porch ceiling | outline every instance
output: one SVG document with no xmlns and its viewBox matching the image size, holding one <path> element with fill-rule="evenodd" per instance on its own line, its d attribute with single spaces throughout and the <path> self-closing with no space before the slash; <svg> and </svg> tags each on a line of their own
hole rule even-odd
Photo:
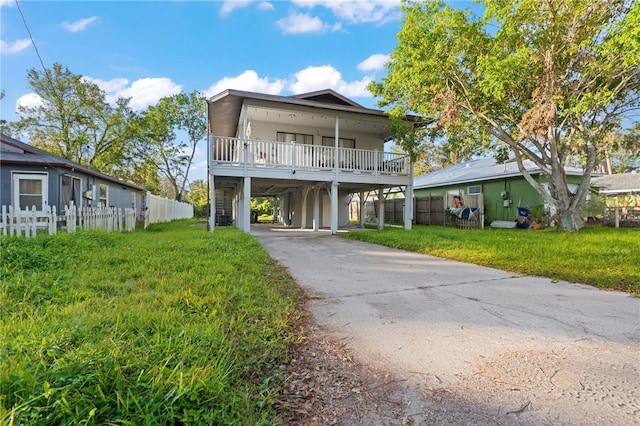
<svg viewBox="0 0 640 426">
<path fill-rule="evenodd" d="M 326 188 L 330 188 L 331 182 L 319 181 L 302 181 L 281 179 L 259 178 L 251 178 L 251 197 L 265 197 L 274 196 L 290 192 L 295 192 L 303 188 L 324 185 Z M 379 189 L 381 185 L 354 183 L 340 183 L 339 189 L 350 193 L 365 192 Z M 217 189 L 228 188 L 235 189 L 242 183 L 242 178 L 215 176 L 215 186 Z M 382 185 L 385 187 L 391 187 L 388 185 Z"/>
</svg>

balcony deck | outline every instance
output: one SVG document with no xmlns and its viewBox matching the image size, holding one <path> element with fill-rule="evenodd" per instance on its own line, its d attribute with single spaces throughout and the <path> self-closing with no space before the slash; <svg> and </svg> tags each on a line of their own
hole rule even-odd
<svg viewBox="0 0 640 426">
<path fill-rule="evenodd" d="M 335 178 L 340 182 L 352 182 L 401 183 L 410 178 L 410 159 L 408 155 L 374 150 L 356 149 L 282 142 L 264 140 L 221 137 L 209 135 L 209 155 L 213 174 L 225 176 L 253 176 L 291 179 L 328 180 Z"/>
</svg>

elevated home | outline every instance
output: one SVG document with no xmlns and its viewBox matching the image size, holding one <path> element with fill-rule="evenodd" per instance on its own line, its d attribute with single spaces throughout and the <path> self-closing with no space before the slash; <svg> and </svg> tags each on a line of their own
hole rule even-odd
<svg viewBox="0 0 640 426">
<path fill-rule="evenodd" d="M 144 203 L 146 191 L 140 187 L 73 162 L 42 150 L 0 133 L 0 205 L 23 209 L 35 206 L 39 214 L 45 214 L 47 206 L 55 206 L 60 212 L 72 201 L 76 207 L 105 207 L 132 208 L 136 211 L 140 211 Z"/>
<path fill-rule="evenodd" d="M 331 90 L 327 90 L 291 96 L 280 96 L 233 90 L 227 90 L 208 99 L 208 158 L 211 187 L 211 230 L 218 224 L 232 223 L 246 232 L 250 231 L 250 197 L 274 197 L 279 207 L 279 221 L 284 225 L 317 230 L 321 227 L 328 227 L 334 235 L 338 228 L 349 225 L 349 202 L 355 193 L 363 201 L 365 192 L 376 191 L 382 199 L 389 188 L 401 188 L 408 200 L 412 200 L 412 165 L 408 156 L 384 151 L 384 143 L 392 139 L 389 127 L 389 119 L 383 111 L 365 108 Z M 410 230 L 412 206 L 406 206 L 404 220 L 405 228 Z M 380 214 L 378 226 L 382 227 L 384 217 Z"/>
</svg>

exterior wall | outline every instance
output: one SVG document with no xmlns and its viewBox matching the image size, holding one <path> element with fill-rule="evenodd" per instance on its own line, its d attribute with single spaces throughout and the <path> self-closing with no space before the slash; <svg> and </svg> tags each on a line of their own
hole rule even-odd
<svg viewBox="0 0 640 426">
<path fill-rule="evenodd" d="M 3 165 L 0 168 L 0 180 L 1 184 L 0 197 L 0 205 L 13 205 L 13 187 L 14 183 L 13 178 L 14 172 L 20 173 L 47 174 L 47 188 L 48 206 L 58 206 L 59 175 L 57 169 L 53 168 L 44 167 L 36 165 Z"/>
<path fill-rule="evenodd" d="M 335 137 L 335 129 L 334 131 L 335 120 L 332 118 L 323 120 L 323 124 L 328 124 L 329 128 L 320 126 L 314 127 L 290 125 L 263 121 L 251 120 L 251 139 L 276 140 L 278 132 L 283 132 L 313 135 L 313 145 L 321 145 L 323 136 L 330 137 Z M 373 150 L 377 149 L 382 151 L 384 148 L 384 142 L 379 138 L 372 138 L 371 135 L 361 133 L 344 131 L 339 129 L 339 134 L 340 138 L 355 139 L 355 149 L 362 149 Z M 238 138 L 243 137 L 241 124 L 238 128 Z"/>
<path fill-rule="evenodd" d="M 144 204 L 144 194 L 132 188 L 109 181 L 61 168 L 45 167 L 34 165 L 13 165 L 3 164 L 0 168 L 0 205 L 13 205 L 13 172 L 24 173 L 45 173 L 47 177 L 47 189 L 48 205 L 60 210 L 65 207 L 60 205 L 60 189 L 62 176 L 69 175 L 80 179 L 81 193 L 88 191 L 94 191 L 94 200 L 82 198 L 77 205 L 82 207 L 97 206 L 99 201 L 98 189 L 100 184 L 105 184 L 109 186 L 108 202 L 110 207 L 127 208 L 135 208 L 139 213 Z"/>
<path fill-rule="evenodd" d="M 320 227 L 331 227 L 331 201 L 326 189 L 323 188 L 319 194 L 320 200 L 319 209 Z M 293 227 L 301 227 L 302 223 L 302 204 L 303 200 L 301 192 L 291 193 L 291 203 L 290 207 L 292 212 L 290 225 Z M 338 227 L 345 227 L 349 225 L 349 204 L 350 194 L 339 191 L 338 198 Z M 306 205 L 306 228 L 312 229 L 313 225 L 313 193 L 311 190 L 307 196 Z"/>
<path fill-rule="evenodd" d="M 522 206 L 530 208 L 540 205 L 545 204 L 544 200 L 532 186 L 522 177 L 512 177 L 503 179 L 493 180 L 475 183 L 467 183 L 443 186 L 435 188 L 417 189 L 413 192 L 416 198 L 427 196 L 430 194 L 436 196 L 444 195 L 453 191 L 458 191 L 463 197 L 468 194 L 468 190 L 470 186 L 480 185 L 484 197 L 485 215 L 485 221 L 490 222 L 494 220 L 515 220 L 517 217 L 517 207 Z M 568 184 L 578 184 L 580 181 L 580 176 L 567 176 Z M 511 200 L 506 208 L 505 206 L 505 200 Z M 502 198 L 502 192 L 506 192 L 506 199 Z M 447 208 L 452 206 L 444 206 Z"/>
</svg>

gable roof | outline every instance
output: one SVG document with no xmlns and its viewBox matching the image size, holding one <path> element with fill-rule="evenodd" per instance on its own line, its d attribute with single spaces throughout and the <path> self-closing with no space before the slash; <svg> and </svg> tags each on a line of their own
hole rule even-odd
<svg viewBox="0 0 640 426">
<path fill-rule="evenodd" d="M 388 115 L 382 110 L 365 108 L 345 97 L 330 89 L 289 96 L 266 94 L 232 89 L 228 89 L 207 99 L 209 133 L 219 136 L 236 137 L 238 125 L 241 121 L 240 117 L 243 104 L 247 101 L 271 104 L 274 108 L 307 109 L 330 112 L 339 112 L 350 113 L 359 115 L 380 120 L 388 120 Z"/>
<path fill-rule="evenodd" d="M 140 191 L 146 191 L 141 187 L 112 176 L 100 172 L 50 153 L 0 133 L 0 163 L 5 164 L 11 164 L 32 165 L 58 167 L 66 168 L 121 185 Z"/>
<path fill-rule="evenodd" d="M 349 99 L 330 89 L 326 89 L 318 91 L 305 93 L 303 94 L 293 95 L 294 98 L 310 100 L 316 102 L 322 103 L 339 105 L 356 107 L 357 108 L 364 108 L 359 104 Z"/>
<path fill-rule="evenodd" d="M 599 188 L 599 192 L 605 194 L 616 194 L 623 193 L 640 192 L 640 173 L 622 173 L 620 174 L 605 175 L 592 178 L 592 183 Z"/>
<path fill-rule="evenodd" d="M 523 176 L 514 160 L 500 164 L 493 158 L 482 158 L 461 163 L 427 174 L 414 178 L 414 189 L 420 189 L 467 183 L 474 183 L 483 181 L 500 179 L 512 177 Z M 537 175 L 541 173 L 540 168 L 529 160 L 525 160 L 523 163 L 526 170 L 533 175 Z M 571 167 L 566 167 L 565 171 L 567 175 L 581 176 L 584 172 L 580 169 Z"/>
</svg>

